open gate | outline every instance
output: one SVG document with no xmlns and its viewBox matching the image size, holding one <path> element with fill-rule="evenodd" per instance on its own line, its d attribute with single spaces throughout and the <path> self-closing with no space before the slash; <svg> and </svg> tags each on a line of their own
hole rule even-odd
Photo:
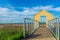
<svg viewBox="0 0 60 40">
<path fill-rule="evenodd" d="M 24 21 L 24 23 L 23 32 L 24 30 L 23 34 L 24 38 L 25 38 L 33 34 L 35 31 L 36 30 L 39 28 L 39 22 L 35 20 L 33 20 L 29 18 L 25 18 Z"/>
<path fill-rule="evenodd" d="M 48 27 L 52 33 L 53 35 L 56 39 L 57 40 L 59 40 L 60 33 L 59 29 L 60 30 L 59 24 L 60 26 L 59 18 L 57 18 L 50 20 L 48 23 Z"/>
</svg>

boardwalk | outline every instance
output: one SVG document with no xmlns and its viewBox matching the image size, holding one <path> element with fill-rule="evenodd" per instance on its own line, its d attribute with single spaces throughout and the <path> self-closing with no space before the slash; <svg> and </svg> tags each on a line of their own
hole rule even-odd
<svg viewBox="0 0 60 40">
<path fill-rule="evenodd" d="M 49 30 L 49 29 L 44 27 L 43 29 L 42 27 L 40 28 L 31 36 L 25 39 L 21 39 L 24 40 L 56 40 L 53 36 Z"/>
</svg>

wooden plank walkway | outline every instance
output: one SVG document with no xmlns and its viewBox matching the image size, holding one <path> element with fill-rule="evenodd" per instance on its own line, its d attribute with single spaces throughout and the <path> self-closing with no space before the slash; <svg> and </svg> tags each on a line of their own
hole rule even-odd
<svg viewBox="0 0 60 40">
<path fill-rule="evenodd" d="M 48 28 L 44 27 L 45 28 L 40 28 L 31 36 L 25 39 L 21 39 L 24 40 L 56 40 L 51 33 Z"/>
</svg>

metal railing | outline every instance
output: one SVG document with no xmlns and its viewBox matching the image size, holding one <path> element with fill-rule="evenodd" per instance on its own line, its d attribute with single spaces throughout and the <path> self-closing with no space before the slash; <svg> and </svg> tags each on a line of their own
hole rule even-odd
<svg viewBox="0 0 60 40">
<path fill-rule="evenodd" d="M 24 38 L 29 36 L 34 33 L 34 32 L 39 26 L 39 22 L 35 20 L 33 20 L 29 18 L 25 18 L 24 21 L 23 33 L 24 32 L 23 34 Z"/>
<path fill-rule="evenodd" d="M 60 32 L 59 30 L 60 30 L 59 24 L 60 24 L 59 20 L 60 22 L 59 18 L 57 18 L 50 20 L 48 23 L 48 27 L 56 39 L 57 40 L 59 40 L 60 33 L 59 35 Z"/>
</svg>

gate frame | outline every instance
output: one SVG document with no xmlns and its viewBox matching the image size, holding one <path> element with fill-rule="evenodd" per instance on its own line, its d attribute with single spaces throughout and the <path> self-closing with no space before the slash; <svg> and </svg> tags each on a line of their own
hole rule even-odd
<svg viewBox="0 0 60 40">
<path fill-rule="evenodd" d="M 37 20 L 33 20 L 29 18 L 24 18 L 24 22 L 23 29 L 23 38 L 26 38 L 26 34 L 25 36 L 26 32 L 26 26 L 28 29 L 28 25 L 26 25 L 26 21 L 27 19 L 33 21 L 34 25 L 32 26 L 36 26 L 35 23 L 36 22 L 38 22 L 38 27 L 34 28 L 34 31 L 33 29 L 32 34 L 37 30 L 39 26 L 39 22 Z"/>
<path fill-rule="evenodd" d="M 59 35 L 59 18 L 55 18 L 55 19 L 49 20 L 51 22 L 51 21 L 56 20 L 57 27 L 56 27 L 56 40 L 59 40 L 59 37 L 60 37 Z M 51 28 L 50 28 L 50 31 L 51 31 Z M 49 27 L 48 27 L 49 28 Z M 52 32 L 53 32 L 53 31 Z M 54 34 L 54 33 L 53 33 Z"/>
</svg>

